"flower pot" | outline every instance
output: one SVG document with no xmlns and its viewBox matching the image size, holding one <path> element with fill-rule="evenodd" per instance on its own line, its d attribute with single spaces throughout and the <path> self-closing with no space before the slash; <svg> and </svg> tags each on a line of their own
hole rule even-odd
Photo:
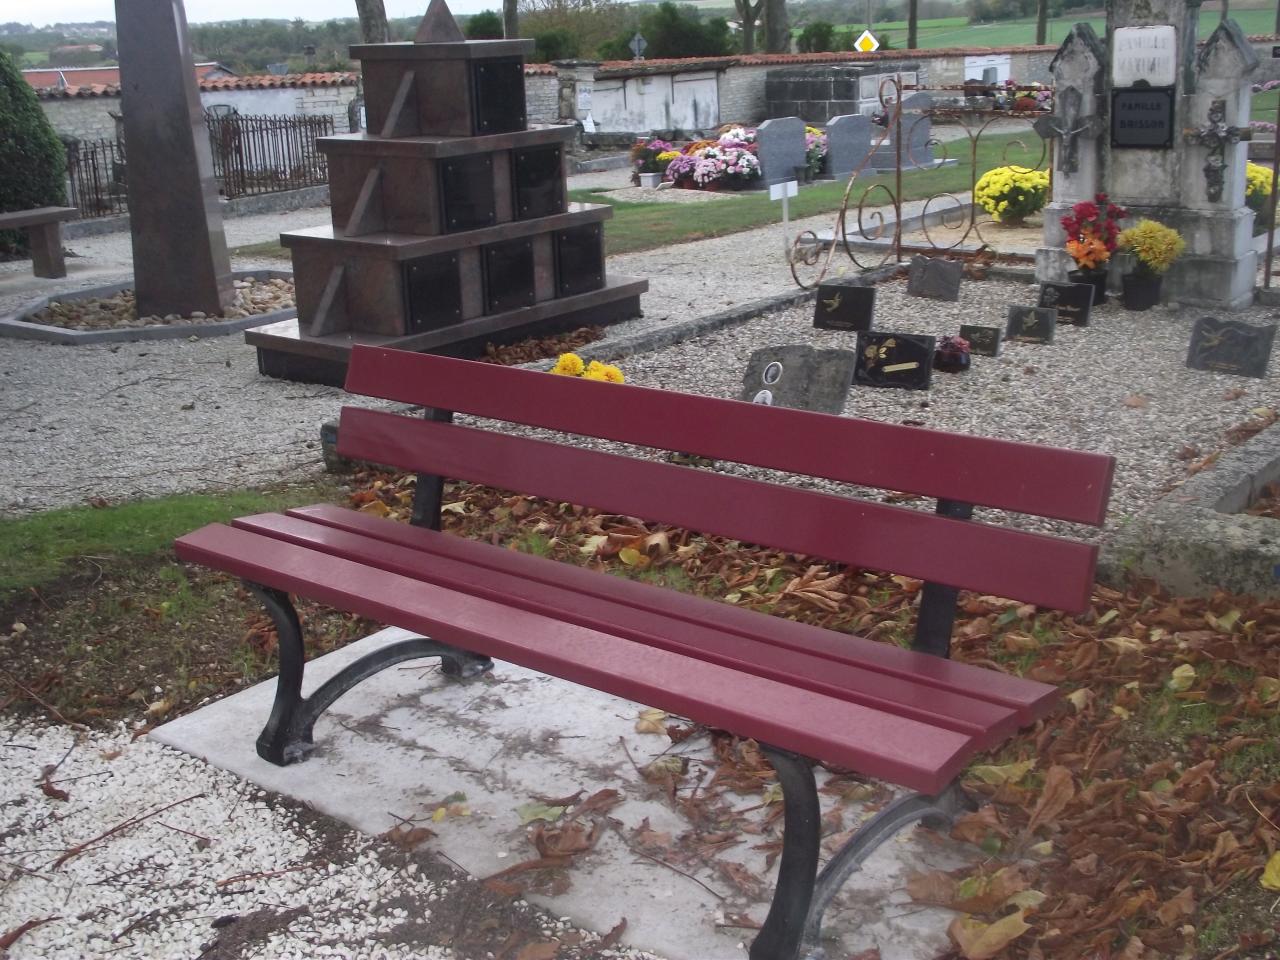
<svg viewBox="0 0 1280 960">
<path fill-rule="evenodd" d="M 1076 270 L 1068 272 L 1068 281 L 1072 283 L 1089 284 L 1094 286 L 1093 306 L 1107 303 L 1107 294 L 1106 290 L 1107 278 L 1107 272 L 1104 268 L 1093 270 Z"/>
<path fill-rule="evenodd" d="M 657 172 L 650 173 L 644 172 L 639 173 L 640 186 L 643 188 L 654 188 L 658 187 L 662 180 L 664 174 Z"/>
<path fill-rule="evenodd" d="M 942 372 L 957 373 L 969 370 L 971 366 L 971 356 L 969 352 L 955 351 L 944 351 L 940 350 L 935 353 L 933 363 L 934 369 Z"/>
<path fill-rule="evenodd" d="M 1122 276 L 1123 306 L 1126 310 L 1140 311 L 1147 310 L 1160 303 L 1162 276 L 1133 273 Z"/>
<path fill-rule="evenodd" d="M 1018 97 L 1013 104 L 1013 110 L 1019 112 L 1029 112 L 1039 110 L 1039 104 L 1035 97 Z"/>
</svg>

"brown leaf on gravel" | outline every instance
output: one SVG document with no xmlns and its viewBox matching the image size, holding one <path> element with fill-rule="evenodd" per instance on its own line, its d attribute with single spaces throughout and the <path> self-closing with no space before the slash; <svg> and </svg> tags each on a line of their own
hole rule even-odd
<svg viewBox="0 0 1280 960">
<path fill-rule="evenodd" d="M 949 906 L 955 901 L 956 881 L 952 876 L 941 871 L 931 871 L 927 873 L 911 875 L 906 884 L 906 892 L 913 902 Z"/>
<path fill-rule="evenodd" d="M 1054 765 L 1046 773 L 1044 786 L 1026 829 L 1026 834 L 1031 835 L 1037 827 L 1053 820 L 1064 810 L 1075 794 L 1075 787 L 1071 773 L 1066 767 Z"/>
<path fill-rule="evenodd" d="M 627 919 L 623 916 L 613 928 L 601 938 L 598 946 L 600 950 L 612 949 L 620 942 L 621 938 L 627 927 L 628 923 Z"/>
<path fill-rule="evenodd" d="M 527 944 L 516 955 L 516 960 L 553 960 L 558 955 L 561 943 L 557 940 Z"/>
<path fill-rule="evenodd" d="M 60 919 L 57 915 L 44 918 L 29 920 L 7 931 L 0 939 L 0 950 L 6 950 L 14 944 L 18 939 L 31 930 L 50 922 Z"/>
<path fill-rule="evenodd" d="M 1167 926 L 1171 926 L 1180 918 L 1184 916 L 1190 917 L 1194 914 L 1196 905 L 1193 890 L 1189 886 L 1183 888 L 1178 894 L 1161 905 L 1156 912 L 1157 918 Z"/>
<path fill-rule="evenodd" d="M 1141 394 L 1131 394 L 1124 399 L 1124 406 L 1133 409 L 1146 409 L 1149 405 L 1149 401 L 1147 397 Z"/>
<path fill-rule="evenodd" d="M 760 879 L 741 863 L 730 861 L 719 861 L 714 865 L 725 880 L 750 899 L 755 900 L 763 899 L 765 892 L 763 885 Z"/>
<path fill-rule="evenodd" d="M 420 844 L 437 836 L 437 832 L 425 827 L 414 827 L 409 824 L 400 824 L 381 834 L 381 838 L 402 849 L 411 850 Z"/>
<path fill-rule="evenodd" d="M 624 801 L 624 797 L 619 791 L 609 788 L 599 790 L 593 794 L 572 810 L 572 817 L 577 818 L 595 814 L 605 814 Z"/>
<path fill-rule="evenodd" d="M 61 801 L 68 801 L 71 795 L 66 791 L 56 786 L 46 778 L 40 782 L 41 793 L 50 798 Z"/>
</svg>

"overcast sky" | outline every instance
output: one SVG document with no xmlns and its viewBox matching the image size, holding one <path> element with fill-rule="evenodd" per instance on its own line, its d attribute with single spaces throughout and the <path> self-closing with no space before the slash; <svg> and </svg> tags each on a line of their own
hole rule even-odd
<svg viewBox="0 0 1280 960">
<path fill-rule="evenodd" d="M 300 17 L 310 21 L 338 18 L 352 18 L 356 16 L 354 0 L 275 0 L 267 4 L 258 0 L 186 0 L 185 6 L 189 22 L 204 22 L 224 20 L 270 18 L 294 19 Z M 113 0 L 43 0 L 37 5 L 18 4 L 11 6 L 7 0 L 0 1 L 0 21 L 14 21 L 42 26 L 59 22 L 65 23 L 115 19 L 115 6 Z M 427 0 L 384 0 L 389 18 L 419 15 L 425 12 Z M 450 0 L 449 6 L 456 14 L 470 14 L 486 9 L 501 10 L 501 0 Z"/>
</svg>

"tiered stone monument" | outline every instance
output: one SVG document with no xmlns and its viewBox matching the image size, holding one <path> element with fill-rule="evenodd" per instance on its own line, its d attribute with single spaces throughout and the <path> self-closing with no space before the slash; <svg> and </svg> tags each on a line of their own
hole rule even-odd
<svg viewBox="0 0 1280 960">
<path fill-rule="evenodd" d="M 1108 5 L 1106 47 L 1087 24 L 1076 24 L 1050 66 L 1056 90 L 1054 113 L 1036 122 L 1039 133 L 1056 140 L 1052 197 L 1045 211 L 1044 245 L 1037 251 L 1037 279 L 1061 281 L 1074 265 L 1065 250 L 1060 218 L 1076 203 L 1102 192 L 1130 211 L 1129 226 L 1145 216 L 1177 229 L 1187 241 L 1186 253 L 1171 267 L 1162 286 L 1165 299 L 1187 304 L 1234 308 L 1252 301 L 1257 261 L 1251 243 L 1254 214 L 1244 203 L 1246 147 L 1251 97 L 1249 76 L 1259 64 L 1235 21 L 1222 21 L 1199 52 L 1196 47 L 1199 0 L 1118 0 Z"/>
<path fill-rule="evenodd" d="M 526 126 L 523 65 L 534 44 L 526 40 L 465 41 L 443 0 L 433 0 L 413 42 L 353 46 L 352 57 L 362 61 L 368 132 L 321 138 L 316 142 L 328 160 L 332 224 L 281 235 L 293 258 L 298 318 L 248 331 L 245 341 L 257 347 L 261 373 L 294 380 L 341 384 L 350 350 L 356 343 L 466 356 L 478 354 L 486 341 L 504 342 L 588 324 L 604 324 L 637 315 L 647 280 L 605 276 L 602 222 L 613 213 L 609 205 L 566 203 L 564 144 L 574 135 L 574 125 Z"/>
</svg>

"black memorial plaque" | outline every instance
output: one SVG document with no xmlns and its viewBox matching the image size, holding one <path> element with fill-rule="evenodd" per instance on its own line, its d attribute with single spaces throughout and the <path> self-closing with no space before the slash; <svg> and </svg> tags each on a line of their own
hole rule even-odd
<svg viewBox="0 0 1280 960">
<path fill-rule="evenodd" d="M 565 212 L 565 197 L 563 168 L 560 146 L 519 149 L 513 152 L 513 173 L 515 218 L 521 220 L 551 216 Z"/>
<path fill-rule="evenodd" d="M 1058 319 L 1057 309 L 1050 307 L 1037 307 L 1022 305 L 1009 305 L 1007 317 L 1006 339 L 1012 341 L 1048 344 L 1053 342 Z"/>
<path fill-rule="evenodd" d="M 532 305 L 535 301 L 534 259 L 531 240 L 525 238 L 488 245 L 482 248 L 485 302 L 485 313 L 492 314 Z"/>
<path fill-rule="evenodd" d="M 1174 89 L 1165 87 L 1114 89 L 1112 97 L 1112 146 L 1117 148 L 1168 149 L 1172 146 L 1174 133 Z"/>
<path fill-rule="evenodd" d="M 433 330 L 459 322 L 461 318 L 461 290 L 457 254 L 452 252 L 407 261 L 404 266 L 407 326 L 406 333 L 412 334 Z"/>
<path fill-rule="evenodd" d="M 473 93 L 474 129 L 477 134 L 494 134 L 526 129 L 526 106 L 524 84 L 523 63 L 520 58 L 501 58 L 473 61 Z"/>
<path fill-rule="evenodd" d="M 842 412 L 853 376 L 856 358 L 852 351 L 839 349 L 818 349 L 805 345 L 791 344 L 761 348 L 752 353 L 745 372 L 739 399 L 759 404 L 809 410 L 838 415 Z"/>
<path fill-rule="evenodd" d="M 1081 284 L 1046 282 L 1041 284 L 1038 306 L 1056 308 L 1058 322 L 1072 324 L 1078 326 L 1089 326 L 1095 288 L 1090 284 Z"/>
<path fill-rule="evenodd" d="M 464 231 L 493 225 L 496 221 L 492 160 L 488 154 L 475 156 L 451 158 L 440 163 L 441 205 L 446 232 Z"/>
<path fill-rule="evenodd" d="M 850 284 L 833 283 L 819 285 L 814 312 L 814 327 L 820 329 L 846 331 L 869 331 L 872 326 L 876 293 L 875 287 Z"/>
<path fill-rule="evenodd" d="M 930 298 L 953 302 L 958 301 L 964 266 L 962 262 L 927 257 L 918 254 L 912 258 L 908 268 L 907 295 Z"/>
<path fill-rule="evenodd" d="M 962 324 L 958 335 L 970 344 L 971 354 L 993 357 L 999 356 L 1001 351 L 1004 331 L 998 327 Z"/>
<path fill-rule="evenodd" d="M 604 285 L 604 262 L 602 229 L 600 224 L 594 223 L 561 231 L 554 233 L 557 295 L 561 297 L 576 295 L 598 289 Z"/>
<path fill-rule="evenodd" d="M 907 389 L 929 389 L 937 338 L 932 336 L 879 332 L 859 332 L 857 343 L 857 360 L 854 372 L 854 384 L 877 387 L 895 387 Z"/>
<path fill-rule="evenodd" d="M 1276 325 L 1257 325 L 1235 320 L 1222 320 L 1212 317 L 1202 317 L 1194 323 L 1186 365 L 1192 369 L 1262 378 L 1266 375 L 1270 354 L 1277 329 Z"/>
</svg>

